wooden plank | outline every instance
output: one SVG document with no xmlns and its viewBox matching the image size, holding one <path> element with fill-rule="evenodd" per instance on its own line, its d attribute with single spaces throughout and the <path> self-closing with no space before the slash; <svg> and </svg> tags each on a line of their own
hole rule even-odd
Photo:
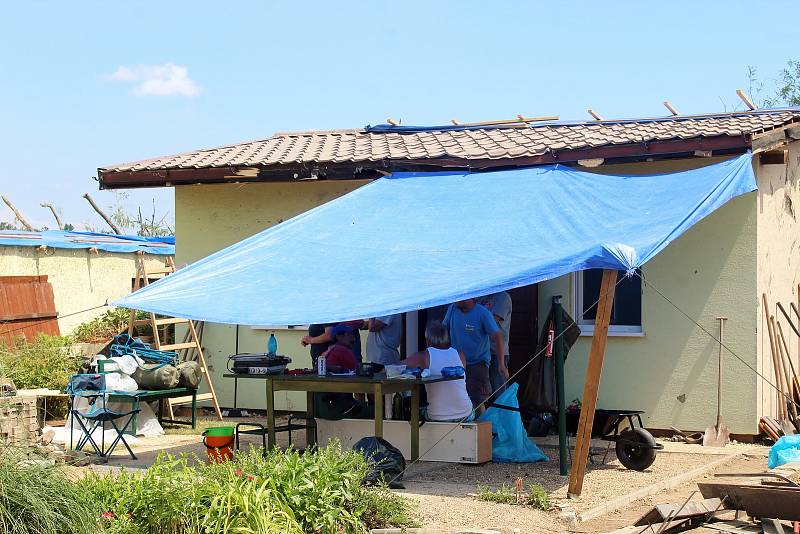
<svg viewBox="0 0 800 534">
<path fill-rule="evenodd" d="M 176 405 L 190 403 L 192 402 L 192 396 L 185 396 L 181 397 L 168 398 L 168 400 L 171 405 Z M 203 394 L 196 394 L 196 400 L 199 401 L 210 400 L 214 397 L 209 393 L 205 393 Z"/>
<path fill-rule="evenodd" d="M 570 472 L 568 495 L 573 496 L 579 496 L 582 491 L 582 486 L 588 458 L 591 435 L 605 352 L 608 331 L 616 286 L 617 270 L 604 269 L 603 273 L 594 329 L 582 399 L 582 405 L 573 456 L 573 462 Z"/>
<path fill-rule="evenodd" d="M 737 509 L 746 511 L 752 517 L 763 517 L 775 518 L 793 521 L 800 521 L 800 489 L 793 489 L 781 487 L 715 482 L 698 482 L 698 487 L 704 498 L 725 498 L 724 506 L 729 509 Z"/>
<path fill-rule="evenodd" d="M 192 348 L 196 348 L 196 343 L 192 341 L 192 342 L 179 343 L 169 344 L 162 344 L 159 349 L 163 351 L 172 351 Z"/>
<path fill-rule="evenodd" d="M 189 320 L 184 318 L 160 318 L 155 320 L 155 324 L 160 326 L 161 325 L 180 324 L 184 324 L 189 322 Z"/>
<path fill-rule="evenodd" d="M 688 501 L 678 514 L 681 505 L 673 504 L 657 504 L 647 513 L 634 523 L 635 526 L 644 526 L 666 520 L 672 514 L 676 514 L 671 519 L 679 519 L 705 515 L 716 511 L 721 508 L 721 500 L 718 498 Z"/>
<path fill-rule="evenodd" d="M 54 318 L 58 316 L 58 312 L 37 312 L 35 313 L 29 313 L 7 314 L 0 314 L 0 321 L 7 322 L 25 320 L 33 319 Z"/>
<path fill-rule="evenodd" d="M 783 129 L 778 129 L 753 137 L 752 142 L 752 150 L 753 154 L 773 150 L 784 146 L 787 144 L 786 131 Z"/>
</svg>

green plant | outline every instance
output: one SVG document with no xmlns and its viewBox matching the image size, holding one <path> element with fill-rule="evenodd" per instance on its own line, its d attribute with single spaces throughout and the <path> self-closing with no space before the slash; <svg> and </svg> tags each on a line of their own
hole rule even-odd
<svg viewBox="0 0 800 534">
<path fill-rule="evenodd" d="M 411 526 L 415 523 L 405 501 L 383 488 L 366 488 L 361 483 L 367 468 L 360 455 L 342 450 L 335 445 L 301 454 L 294 450 L 283 452 L 275 450 L 264 456 L 259 449 L 237 453 L 232 461 L 209 465 L 193 462 L 187 457 L 160 456 L 151 468 L 142 473 L 123 472 L 107 476 L 91 475 L 80 483 L 96 506 L 98 516 L 104 513 L 109 520 L 107 526 L 119 532 L 154 533 L 224 532 L 249 533 L 362 533 L 371 528 L 382 526 Z"/>
<path fill-rule="evenodd" d="M 513 488 L 504 484 L 496 490 L 492 490 L 487 485 L 482 485 L 478 487 L 478 498 L 484 501 L 505 504 L 517 504 L 517 499 Z"/>
<path fill-rule="evenodd" d="M 541 510 L 549 510 L 551 507 L 549 496 L 545 489 L 540 484 L 529 484 L 527 496 L 524 499 L 525 504 Z"/>
<path fill-rule="evenodd" d="M 72 331 L 71 336 L 76 342 L 86 342 L 107 341 L 122 332 L 127 331 L 130 319 L 130 310 L 122 308 L 117 308 L 106 311 L 101 315 L 91 320 L 78 326 Z M 139 335 L 152 336 L 152 328 L 148 326 L 137 327 L 137 332 Z M 136 311 L 136 320 L 143 320 L 148 318 L 149 314 L 142 311 Z"/>
<path fill-rule="evenodd" d="M 518 480 L 519 495 L 515 488 L 504 484 L 499 488 L 494 490 L 485 485 L 478 486 L 478 498 L 484 501 L 505 504 L 516 504 L 529 506 L 544 510 L 550 510 L 550 504 L 549 496 L 545 489 L 539 484 L 529 484 L 527 493 L 522 493 L 522 479 Z"/>
<path fill-rule="evenodd" d="M 87 534 L 99 532 L 97 517 L 91 504 L 82 490 L 67 479 L 57 468 L 32 464 L 23 464 L 10 453 L 12 447 L 0 447 L 4 450 L 0 460 L 0 532 L 11 534 Z"/>
<path fill-rule="evenodd" d="M 68 349 L 71 344 L 71 338 L 39 334 L 31 342 L 21 336 L 13 346 L 0 342 L 0 365 L 7 377 L 13 381 L 17 388 L 39 388 L 62 389 L 66 386 L 69 376 L 77 371 L 80 365 L 80 358 L 70 353 Z"/>
</svg>

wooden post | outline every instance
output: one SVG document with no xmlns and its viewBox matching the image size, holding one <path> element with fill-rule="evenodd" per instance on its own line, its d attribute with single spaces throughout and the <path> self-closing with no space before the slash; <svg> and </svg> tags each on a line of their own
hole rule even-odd
<svg viewBox="0 0 800 534">
<path fill-rule="evenodd" d="M 597 306 L 594 330 L 587 368 L 579 422 L 568 489 L 568 496 L 577 496 L 581 494 L 583 481 L 587 464 L 592 430 L 608 332 L 616 285 L 617 270 L 605 269 L 603 273 L 599 299 Z"/>
</svg>

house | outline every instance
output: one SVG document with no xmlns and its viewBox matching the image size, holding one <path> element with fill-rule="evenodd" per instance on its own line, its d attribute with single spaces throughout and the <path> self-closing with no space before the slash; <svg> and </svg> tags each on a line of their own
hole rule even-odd
<svg viewBox="0 0 800 534">
<path fill-rule="evenodd" d="M 25 331 L 26 335 L 42 329 L 42 309 L 47 308 L 52 317 L 54 311 L 58 317 L 57 325 L 51 324 L 42 331 L 52 334 L 68 334 L 77 326 L 107 311 L 102 304 L 131 292 L 133 279 L 136 275 L 136 256 L 140 257 L 150 271 L 164 266 L 165 259 L 174 255 L 174 238 L 145 238 L 137 236 L 61 231 L 32 232 L 3 230 L 0 235 L 0 306 L 14 311 L 13 317 L 4 311 L 0 312 L 7 316 L 0 331 L 1 339 L 5 330 L 14 330 L 10 335 Z M 25 293 L 35 294 L 37 290 L 31 284 L 39 286 L 48 295 L 40 294 L 34 302 L 25 299 Z"/>
<path fill-rule="evenodd" d="M 718 345 L 707 333 L 717 334 L 719 316 L 726 316 L 725 343 L 733 353 L 726 355 L 722 383 L 722 414 L 734 434 L 758 434 L 758 418 L 777 412 L 777 398 L 761 295 L 766 294 L 769 304 L 797 302 L 800 277 L 800 228 L 795 211 L 799 204 L 800 108 L 701 115 L 583 122 L 527 122 L 418 128 L 386 125 L 349 130 L 278 133 L 267 139 L 99 168 L 100 188 L 174 187 L 178 263 L 192 262 L 394 171 L 430 171 L 450 169 L 489 170 L 557 163 L 609 174 L 662 174 L 698 168 L 751 151 L 758 190 L 732 200 L 687 231 L 643 267 L 642 274 L 652 285 L 643 286 L 639 277 L 625 279 L 618 285 L 598 407 L 646 410 L 649 428 L 702 429 L 715 421 Z M 583 312 L 599 293 L 599 273 L 586 271 L 515 289 L 511 339 L 512 372 L 531 356 L 553 295 L 563 295 L 566 308 L 581 325 L 584 333 L 567 360 L 567 399 L 581 396 L 593 319 Z M 222 380 L 228 353 L 265 350 L 265 330 L 276 332 L 281 352 L 293 357 L 295 366 L 310 366 L 309 356 L 299 343 L 303 328 L 268 324 L 260 328 L 208 324 L 204 340 L 222 405 L 233 406 L 233 388 Z M 417 348 L 427 311 L 406 313 L 404 351 Z M 262 407 L 263 391 L 240 385 L 239 406 Z M 303 410 L 304 399 L 294 394 L 285 394 L 277 408 Z M 796 340 L 788 340 L 795 363 L 797 359 Z"/>
</svg>

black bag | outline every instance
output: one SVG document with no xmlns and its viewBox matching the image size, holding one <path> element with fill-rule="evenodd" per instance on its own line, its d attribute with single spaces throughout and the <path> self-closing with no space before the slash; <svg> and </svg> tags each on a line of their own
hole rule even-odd
<svg viewBox="0 0 800 534">
<path fill-rule="evenodd" d="M 364 484 L 374 484 L 385 481 L 392 489 L 405 489 L 401 482 L 403 473 L 405 469 L 405 459 L 400 451 L 384 439 L 372 436 L 363 438 L 353 446 L 353 450 L 361 453 L 364 457 L 371 469 L 364 479 Z"/>
</svg>

